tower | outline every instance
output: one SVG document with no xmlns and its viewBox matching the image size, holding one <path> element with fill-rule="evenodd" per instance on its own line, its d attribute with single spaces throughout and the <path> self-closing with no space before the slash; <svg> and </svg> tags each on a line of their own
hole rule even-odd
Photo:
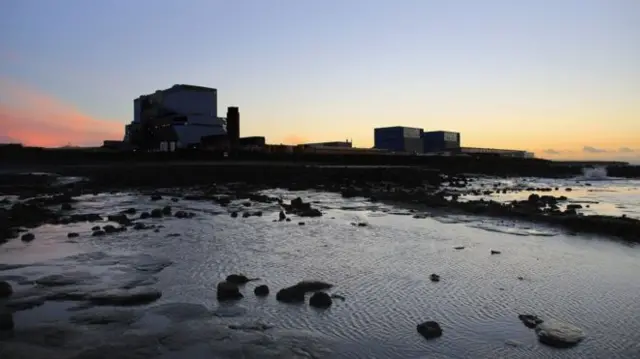
<svg viewBox="0 0 640 359">
<path fill-rule="evenodd" d="M 227 114 L 227 133 L 229 140 L 230 146 L 233 148 L 237 147 L 239 141 L 240 135 L 240 116 L 238 107 L 228 107 Z"/>
</svg>

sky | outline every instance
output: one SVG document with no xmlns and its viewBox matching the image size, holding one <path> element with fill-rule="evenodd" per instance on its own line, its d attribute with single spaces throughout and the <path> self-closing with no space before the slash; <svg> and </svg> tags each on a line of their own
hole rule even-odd
<svg viewBox="0 0 640 359">
<path fill-rule="evenodd" d="M 557 159 L 612 159 L 640 162 L 640 0 L 623 0 L 188 0 L 180 1 L 158 0 L 1 0 L 0 5 L 0 142 L 18 142 L 37 146 L 98 145 L 105 139 L 121 139 L 125 124 L 133 119 L 133 98 L 181 83 L 218 88 L 218 116 L 225 116 L 227 106 L 240 106 L 242 136 L 264 135 L 269 143 L 297 143 L 352 139 L 357 147 L 373 146 L 373 128 L 398 125 L 460 132 L 463 146 L 533 150 L 538 157 Z"/>
</svg>

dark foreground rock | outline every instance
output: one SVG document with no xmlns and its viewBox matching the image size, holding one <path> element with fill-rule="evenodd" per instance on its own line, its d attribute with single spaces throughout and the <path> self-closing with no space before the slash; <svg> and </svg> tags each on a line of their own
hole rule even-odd
<svg viewBox="0 0 640 359">
<path fill-rule="evenodd" d="M 553 319 L 545 320 L 545 321 L 537 326 L 535 330 L 540 342 L 547 345 L 555 347 L 570 347 L 576 345 L 585 338 L 584 334 L 582 330 L 576 326 Z"/>
<path fill-rule="evenodd" d="M 324 292 L 315 292 L 310 298 L 309 305 L 313 307 L 325 309 L 325 308 L 329 308 L 332 304 L 333 302 L 331 296 Z"/>
<path fill-rule="evenodd" d="M 255 281 L 260 279 L 256 278 L 249 278 L 246 276 L 242 274 L 232 274 L 228 276 L 227 275 L 226 281 L 230 283 L 233 283 L 238 285 L 242 285 L 247 283 L 251 281 Z"/>
<path fill-rule="evenodd" d="M 242 294 L 239 290 L 238 284 L 225 281 L 221 282 L 217 285 L 217 297 L 218 301 L 223 301 L 238 300 L 243 298 Z"/>
<path fill-rule="evenodd" d="M 325 282 L 317 281 L 302 281 L 293 286 L 282 289 L 276 293 L 276 300 L 286 303 L 301 303 L 305 301 L 305 297 L 306 293 L 328 289 L 334 286 Z"/>
<path fill-rule="evenodd" d="M 119 289 L 109 290 L 93 294 L 88 298 L 92 303 L 100 305 L 123 306 L 140 305 L 154 302 L 162 296 L 161 292 L 157 290 L 149 288 L 140 287 L 128 290 L 124 289 Z"/>
<path fill-rule="evenodd" d="M 269 295 L 270 291 L 268 286 L 266 285 L 259 285 L 261 286 L 257 286 L 254 290 L 254 294 L 259 297 L 264 297 Z"/>
<path fill-rule="evenodd" d="M 13 330 L 14 326 L 13 316 L 12 313 L 0 309 L 0 332 Z"/>
<path fill-rule="evenodd" d="M 11 296 L 13 292 L 12 286 L 8 282 L 4 281 L 0 281 L 0 298 L 7 298 Z"/>
<path fill-rule="evenodd" d="M 424 338 L 429 339 L 440 337 L 442 334 L 442 330 L 440 326 L 437 322 L 433 321 L 428 321 L 418 325 L 417 328 L 418 333 L 422 335 Z"/>
</svg>

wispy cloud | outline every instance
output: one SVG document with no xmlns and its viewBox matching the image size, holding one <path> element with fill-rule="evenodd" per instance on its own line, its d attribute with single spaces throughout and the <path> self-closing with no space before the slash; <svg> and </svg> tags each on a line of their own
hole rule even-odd
<svg viewBox="0 0 640 359">
<path fill-rule="evenodd" d="M 545 149 L 543 152 L 546 154 L 554 155 L 561 154 L 561 151 L 560 151 L 553 149 Z"/>
<path fill-rule="evenodd" d="M 121 139 L 124 131 L 124 125 L 120 122 L 95 118 L 87 114 L 81 112 L 72 105 L 66 103 L 56 97 L 20 83 L 6 79 L 0 78 L 0 132 L 4 136 L 29 146 L 55 147 L 69 144 L 85 146 L 100 145 L 104 139 Z"/>
<path fill-rule="evenodd" d="M 590 146 L 584 146 L 583 148 L 583 152 L 592 153 L 606 153 L 607 151 L 607 150 L 594 147 Z"/>
<path fill-rule="evenodd" d="M 618 151 L 622 153 L 632 153 L 637 152 L 633 149 L 628 147 L 621 147 Z"/>
</svg>

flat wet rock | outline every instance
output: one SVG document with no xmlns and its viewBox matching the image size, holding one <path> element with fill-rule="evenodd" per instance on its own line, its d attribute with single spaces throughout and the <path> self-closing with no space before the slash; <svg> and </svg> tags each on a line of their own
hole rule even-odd
<svg viewBox="0 0 640 359">
<path fill-rule="evenodd" d="M 555 347 L 569 347 L 574 346 L 583 340 L 585 336 L 582 330 L 574 325 L 553 319 L 549 319 L 538 325 L 535 330 L 540 342 L 547 345 Z"/>
<path fill-rule="evenodd" d="M 129 290 L 121 289 L 115 289 L 91 294 L 89 297 L 90 302 L 99 305 L 103 305 L 126 306 L 147 304 L 155 301 L 161 297 L 162 293 L 156 289 L 140 287 Z"/>
</svg>

